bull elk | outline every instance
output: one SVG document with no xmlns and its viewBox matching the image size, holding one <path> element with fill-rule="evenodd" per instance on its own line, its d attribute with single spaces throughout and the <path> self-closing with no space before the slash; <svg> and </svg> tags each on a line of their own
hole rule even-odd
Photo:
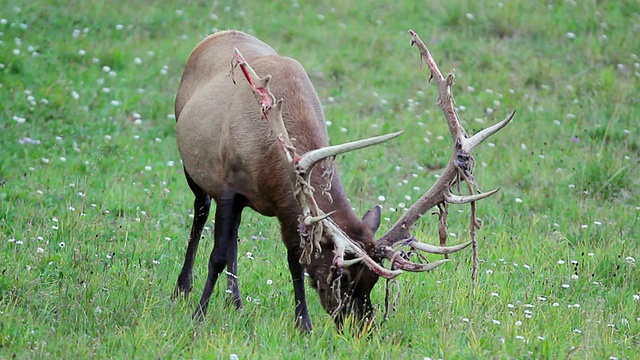
<svg viewBox="0 0 640 360">
<path fill-rule="evenodd" d="M 479 221 L 475 216 L 475 202 L 495 193 L 498 189 L 484 193 L 477 191 L 471 172 L 473 161 L 471 152 L 477 145 L 509 123 L 514 114 L 471 137 L 467 136 L 458 119 L 451 90 L 453 75 L 444 78 L 427 49 L 415 32 L 411 33 L 439 88 L 439 104 L 443 108 L 454 143 L 453 154 L 442 174 L 433 186 L 377 241 L 374 236 L 380 224 L 381 208 L 376 206 L 360 219 L 354 212 L 345 193 L 333 161 L 337 154 L 380 143 L 397 136 L 400 132 L 329 147 L 324 115 L 318 96 L 304 68 L 294 59 L 278 55 L 272 47 L 252 36 L 239 31 L 222 31 L 209 36 L 194 49 L 186 65 L 175 102 L 177 142 L 188 184 L 195 196 L 194 217 L 184 263 L 173 296 L 188 295 L 193 289 L 192 267 L 203 229 L 208 217 L 212 198 L 216 201 L 214 237 L 215 243 L 209 259 L 207 280 L 193 318 L 203 318 L 218 277 L 226 266 L 228 292 L 234 305 L 240 309 L 242 303 L 237 278 L 237 235 L 243 209 L 249 207 L 261 214 L 278 217 L 294 289 L 296 326 L 306 331 L 312 328 L 306 304 L 304 285 L 305 272 L 309 275 L 312 287 L 318 291 L 323 308 L 333 316 L 338 327 L 349 314 L 358 320 L 373 320 L 373 310 L 370 294 L 379 277 L 390 279 L 405 271 L 416 272 L 432 270 L 449 259 L 430 262 L 412 260 L 409 254 L 417 252 L 447 254 L 462 250 L 473 242 Z M 471 241 L 446 248 L 446 208 L 451 203 L 472 203 Z M 439 230 L 441 246 L 433 246 L 420 242 L 411 235 L 410 229 L 424 213 L 436 205 L 440 210 Z M 460 195 L 459 186 L 463 182 L 469 186 L 470 195 Z M 389 268 L 382 267 L 385 260 L 389 262 Z"/>
</svg>

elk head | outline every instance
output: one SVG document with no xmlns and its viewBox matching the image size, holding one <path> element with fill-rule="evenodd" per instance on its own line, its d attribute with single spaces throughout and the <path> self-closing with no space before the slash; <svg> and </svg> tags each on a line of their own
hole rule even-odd
<svg viewBox="0 0 640 360">
<path fill-rule="evenodd" d="M 373 311 L 369 294 L 379 277 L 392 279 L 404 272 L 422 272 L 432 270 L 448 261 L 448 254 L 459 251 L 473 244 L 475 261 L 477 252 L 475 233 L 481 222 L 476 216 L 476 202 L 495 194 L 499 189 L 483 192 L 478 191 L 472 172 L 474 162 L 472 151 L 487 138 L 507 125 L 515 115 L 514 111 L 502 121 L 469 137 L 461 124 L 456 110 L 452 92 L 454 75 L 443 76 L 431 54 L 416 33 L 410 29 L 411 43 L 417 46 L 430 71 L 430 79 L 434 79 L 439 91 L 438 103 L 444 113 L 453 142 L 453 151 L 447 165 L 435 184 L 401 216 L 389 231 L 375 241 L 374 235 L 380 223 L 380 208 L 376 207 L 362 218 L 362 228 L 354 232 L 340 227 L 332 218 L 333 213 L 324 213 L 318 205 L 315 197 L 320 191 L 311 187 L 310 177 L 315 164 L 326 159 L 332 159 L 338 154 L 381 143 L 402 134 L 398 132 L 311 151 L 304 154 L 298 154 L 289 137 L 282 121 L 281 105 L 286 99 L 276 101 L 269 88 L 270 74 L 260 79 L 236 48 L 234 67 L 240 67 L 262 108 L 264 118 L 271 126 L 272 134 L 280 144 L 283 158 L 290 167 L 290 176 L 295 185 L 294 193 L 301 210 L 299 220 L 300 245 L 303 249 L 300 260 L 312 279 L 312 285 L 318 290 L 324 309 L 334 316 L 339 326 L 347 315 L 352 314 L 361 319 L 372 319 Z M 448 204 L 467 204 L 471 204 L 470 227 L 470 241 L 458 245 L 446 247 Z M 424 243 L 412 236 L 411 229 L 419 218 L 435 206 L 439 211 L 438 231 L 441 245 L 437 246 Z M 445 258 L 434 262 L 418 261 L 411 258 L 412 253 L 443 254 Z M 469 194 L 463 195 L 459 188 L 465 184 Z M 474 284 L 477 264 L 474 260 L 472 277 Z M 384 267 L 385 262 L 389 264 L 388 268 Z"/>
</svg>

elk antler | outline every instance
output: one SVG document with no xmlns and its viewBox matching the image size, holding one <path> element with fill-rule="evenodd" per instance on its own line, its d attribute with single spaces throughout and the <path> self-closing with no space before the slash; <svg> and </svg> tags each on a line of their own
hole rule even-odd
<svg viewBox="0 0 640 360">
<path fill-rule="evenodd" d="M 278 141 L 287 161 L 290 165 L 295 178 L 294 194 L 302 210 L 299 220 L 299 229 L 302 251 L 300 262 L 306 264 L 310 263 L 312 252 L 319 252 L 321 248 L 320 242 L 323 234 L 333 240 L 334 250 L 334 266 L 339 267 L 346 266 L 362 261 L 375 272 L 383 277 L 390 278 L 397 276 L 401 271 L 388 270 L 372 259 L 360 245 L 346 235 L 330 218 L 333 213 L 325 213 L 317 206 L 309 179 L 314 165 L 323 159 L 335 156 L 342 153 L 382 143 L 400 135 L 402 131 L 355 141 L 335 146 L 329 146 L 310 151 L 300 157 L 291 142 L 283 121 L 281 105 L 283 100 L 276 100 L 269 88 L 270 74 L 260 78 L 247 62 L 238 49 L 234 49 L 231 74 L 236 67 L 240 67 L 247 81 L 251 86 L 258 101 L 262 108 L 263 117 L 270 125 L 273 134 Z M 344 261 L 344 256 L 347 252 L 354 255 L 354 259 Z"/>
<path fill-rule="evenodd" d="M 455 106 L 452 90 L 454 75 L 452 71 L 445 79 L 430 52 L 416 32 L 409 30 L 412 37 L 411 44 L 417 46 L 430 71 L 430 79 L 434 79 L 439 91 L 438 105 L 442 108 L 454 144 L 453 153 L 444 171 L 433 186 L 403 214 L 387 233 L 378 240 L 377 247 L 379 252 L 378 256 L 391 260 L 393 268 L 409 271 L 428 271 L 443 263 L 443 260 L 428 264 L 414 263 L 405 258 L 403 253 L 395 249 L 398 246 L 408 246 L 414 249 L 428 253 L 447 254 L 461 250 L 472 244 L 474 248 L 474 263 L 472 275 L 472 282 L 475 289 L 475 277 L 477 266 L 477 247 L 475 235 L 475 230 L 480 226 L 480 221 L 476 216 L 475 202 L 495 194 L 500 188 L 484 193 L 477 191 L 477 186 L 472 174 L 472 169 L 474 162 L 472 152 L 475 147 L 508 124 L 514 116 L 515 112 L 510 113 L 503 121 L 481 131 L 469 138 L 461 124 Z M 446 216 L 448 204 L 464 204 L 471 203 L 470 235 L 471 241 L 452 247 L 439 247 L 426 244 L 418 241 L 411 235 L 410 230 L 418 219 L 434 206 L 438 206 L 440 213 L 439 230 L 441 245 L 446 244 L 447 230 Z M 462 195 L 454 194 L 453 189 L 458 188 L 463 181 L 469 189 L 469 195 Z"/>
</svg>

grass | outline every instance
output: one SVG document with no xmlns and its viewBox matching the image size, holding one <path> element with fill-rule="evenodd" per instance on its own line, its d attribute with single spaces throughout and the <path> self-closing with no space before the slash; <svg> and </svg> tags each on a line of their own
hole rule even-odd
<svg viewBox="0 0 640 360">
<path fill-rule="evenodd" d="M 640 248 L 639 113 L 640 63 L 636 40 L 640 27 L 640 6 L 637 1 L 512 1 L 483 3 L 475 1 L 364 3 L 350 0 L 318 2 L 232 2 L 8 1 L 0 17 L 0 358 L 233 358 L 368 358 L 635 358 L 640 351 L 640 275 L 636 262 Z M 199 325 L 189 319 L 203 285 L 211 239 L 209 228 L 196 263 L 196 296 L 172 303 L 170 297 L 182 261 L 191 220 L 192 197 L 182 175 L 174 135 L 173 101 L 184 64 L 194 46 L 211 31 L 233 27 L 252 33 L 304 64 L 324 103 L 332 144 L 398 129 L 407 130 L 400 140 L 339 158 L 340 171 L 352 202 L 361 213 L 378 203 L 384 206 L 383 232 L 397 217 L 398 212 L 428 188 L 449 156 L 450 142 L 441 112 L 435 107 L 436 91 L 420 64 L 417 50 L 409 47 L 408 28 L 417 30 L 444 71 L 456 68 L 456 101 L 468 132 L 475 132 L 517 110 L 515 121 L 477 151 L 476 175 L 484 189 L 501 186 L 500 194 L 478 205 L 485 226 L 479 231 L 481 265 L 476 295 L 470 298 L 470 252 L 454 256 L 454 261 L 429 274 L 403 274 L 397 283 L 402 292 L 396 313 L 367 338 L 338 333 L 310 289 L 308 299 L 315 332 L 302 336 L 293 327 L 293 293 L 276 222 L 247 211 L 240 232 L 240 284 L 247 307 L 237 312 L 224 305 L 223 287 L 216 288 L 207 320 Z M 450 231 L 463 241 L 468 208 L 452 209 Z M 427 241 L 437 243 L 434 218 L 426 216 L 415 233 Z M 372 295 L 379 307 L 384 299 L 382 282 Z"/>
</svg>

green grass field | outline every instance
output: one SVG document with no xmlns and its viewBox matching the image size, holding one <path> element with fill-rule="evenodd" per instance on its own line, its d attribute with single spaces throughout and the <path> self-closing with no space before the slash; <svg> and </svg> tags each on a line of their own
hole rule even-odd
<svg viewBox="0 0 640 360">
<path fill-rule="evenodd" d="M 7 1 L 0 10 L 0 358 L 69 358 L 362 359 L 446 359 L 525 358 L 632 359 L 640 356 L 640 149 L 640 4 L 639 0 L 565 1 L 366 1 L 182 1 Z M 238 312 L 225 304 L 224 282 L 216 288 L 206 321 L 198 325 L 190 319 L 206 278 L 206 263 L 213 244 L 211 219 L 195 267 L 195 295 L 173 303 L 171 296 L 182 262 L 192 218 L 192 196 L 182 173 L 174 133 L 173 103 L 184 64 L 195 45 L 211 32 L 229 27 L 252 33 L 305 66 L 325 106 L 332 144 L 403 129 L 405 135 L 383 146 L 341 156 L 337 163 L 352 203 L 361 214 L 376 204 L 383 205 L 383 232 L 405 208 L 426 191 L 450 156 L 451 144 L 444 118 L 436 105 L 437 92 L 410 41 L 409 28 L 418 31 L 444 72 L 456 68 L 456 102 L 466 128 L 471 134 L 517 110 L 516 119 L 476 152 L 476 177 L 484 190 L 501 187 L 499 194 L 478 204 L 483 226 L 478 232 L 480 264 L 477 292 L 471 298 L 471 250 L 453 255 L 453 261 L 430 273 L 401 275 L 397 281 L 401 294 L 396 312 L 367 338 L 338 333 L 309 286 L 307 291 L 314 332 L 304 336 L 293 327 L 293 292 L 277 222 L 247 210 L 240 230 L 239 273 L 245 308 Z M 467 240 L 468 207 L 450 208 L 450 244 Z M 424 216 L 414 235 L 437 244 L 436 217 Z M 380 316 L 385 285 L 381 280 L 372 294 Z"/>
</svg>

